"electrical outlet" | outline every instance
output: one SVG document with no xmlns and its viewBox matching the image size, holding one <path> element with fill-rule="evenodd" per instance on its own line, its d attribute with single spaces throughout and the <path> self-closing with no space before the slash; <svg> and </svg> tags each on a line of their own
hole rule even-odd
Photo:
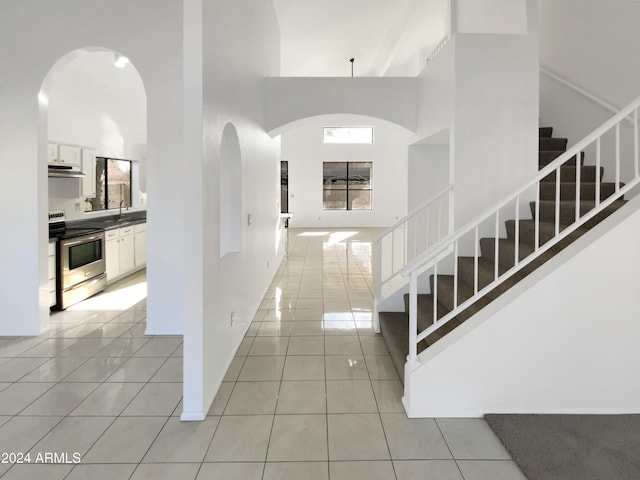
<svg viewBox="0 0 640 480">
<path fill-rule="evenodd" d="M 76 213 L 77 212 L 81 212 L 81 202 L 77 201 L 75 204 Z"/>
<path fill-rule="evenodd" d="M 236 320 L 236 316 L 235 312 L 231 312 L 230 319 L 230 325 L 233 326 L 235 325 Z"/>
</svg>

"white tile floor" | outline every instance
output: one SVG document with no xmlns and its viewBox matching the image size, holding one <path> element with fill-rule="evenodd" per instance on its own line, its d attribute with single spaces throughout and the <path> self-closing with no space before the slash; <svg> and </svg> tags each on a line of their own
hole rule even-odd
<svg viewBox="0 0 640 480">
<path fill-rule="evenodd" d="M 144 275 L 137 275 L 73 310 L 53 315 L 51 332 L 37 338 L 0 338 L 0 452 L 31 453 L 32 463 L 38 453 L 80 453 L 80 464 L 0 464 L 1 479 L 149 479 L 382 480 L 521 480 L 525 478 L 482 419 L 406 419 L 401 403 L 402 387 L 382 339 L 372 331 L 371 242 L 376 230 L 319 232 L 291 229 L 288 233 L 288 254 L 243 341 L 205 422 L 180 422 L 182 343 L 181 337 L 145 337 Z M 132 305 L 113 307 L 115 295 L 127 289 L 142 297 Z"/>
</svg>

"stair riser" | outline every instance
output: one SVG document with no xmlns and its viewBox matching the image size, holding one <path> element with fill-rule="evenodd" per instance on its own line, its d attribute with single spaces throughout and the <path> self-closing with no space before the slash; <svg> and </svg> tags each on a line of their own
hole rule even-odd
<svg viewBox="0 0 640 480">
<path fill-rule="evenodd" d="M 565 151 L 567 146 L 567 138 L 539 138 L 539 150 L 544 151 L 552 150 L 555 151 L 561 151 L 559 150 Z"/>
<path fill-rule="evenodd" d="M 561 203 L 560 216 L 560 225 L 569 226 L 575 222 L 575 202 L 567 202 L 562 204 Z M 598 223 L 616 211 L 625 201 L 614 201 L 613 204 L 607 207 L 596 215 L 593 218 L 590 222 Z M 554 209 L 551 203 L 547 205 L 541 205 L 540 212 L 541 221 L 551 223 L 555 222 L 555 207 Z M 581 202 L 580 212 L 580 216 L 583 216 L 594 208 L 594 203 L 590 202 Z"/>
<path fill-rule="evenodd" d="M 555 201 L 556 197 L 556 182 L 541 182 L 540 187 L 540 200 L 550 200 Z M 560 184 L 560 200 L 575 200 L 576 196 L 576 186 L 575 182 L 568 182 Z M 581 200 L 588 201 L 594 201 L 596 194 L 595 192 L 596 188 L 595 183 L 581 183 L 580 194 Z M 615 193 L 615 184 L 611 183 L 602 183 L 600 186 L 600 199 L 603 200 Z"/>
<path fill-rule="evenodd" d="M 422 331 L 424 330 L 433 324 L 433 298 L 431 294 L 418 294 L 417 302 L 418 306 L 417 319 L 418 331 Z M 439 302 L 438 309 L 438 318 L 442 318 L 451 310 L 446 308 L 441 304 Z M 409 314 L 409 294 L 405 294 L 404 297 L 405 313 Z"/>
<path fill-rule="evenodd" d="M 458 274 L 460 279 L 469 285 L 473 287 L 475 279 L 475 267 L 473 259 L 459 258 Z M 490 284 L 495 278 L 495 271 L 493 262 L 489 265 L 479 259 L 478 266 L 478 291 Z"/>
<path fill-rule="evenodd" d="M 515 264 L 515 246 L 512 240 L 502 239 L 501 238 L 499 246 L 499 267 L 510 268 Z M 482 256 L 493 261 L 495 260 L 495 239 L 491 238 L 484 238 L 480 240 Z M 519 259 L 522 260 L 530 254 L 532 250 L 531 246 L 521 241 L 519 249 Z"/>
<path fill-rule="evenodd" d="M 533 222 L 529 221 L 520 221 L 519 234 L 519 239 L 521 243 L 525 243 L 531 246 L 535 246 L 535 226 Z M 539 245 L 543 245 L 555 236 L 555 228 L 550 224 L 543 224 L 540 225 L 539 232 Z M 515 241 L 515 223 L 514 219 L 509 221 L 505 222 L 508 239 Z"/>
<path fill-rule="evenodd" d="M 553 161 L 558 157 L 566 152 L 563 151 L 539 151 L 539 167 L 541 168 L 547 165 Z M 576 162 L 576 156 L 574 156 L 562 164 L 568 166 L 575 166 Z M 581 152 L 580 159 L 580 164 L 583 165 L 585 156 L 584 152 Z"/>
<path fill-rule="evenodd" d="M 596 183 L 596 166 L 582 166 L 580 174 L 580 182 Z M 576 167 L 566 166 L 560 167 L 560 181 L 568 183 L 569 182 L 576 182 Z M 542 179 L 542 182 L 555 182 L 556 176 L 556 172 L 554 171 Z M 600 182 L 602 179 L 604 170 L 601 166 L 600 171 Z"/>
<path fill-rule="evenodd" d="M 540 127 L 539 130 L 539 137 L 542 138 L 548 138 L 552 136 L 552 131 L 553 131 L 552 127 Z"/>
<path fill-rule="evenodd" d="M 447 313 L 454 308 L 453 298 L 454 300 L 453 277 L 448 275 L 438 275 L 438 281 L 437 300 L 439 304 L 443 306 Z M 457 305 L 459 305 L 472 296 L 472 291 L 470 291 L 469 287 L 459 282 L 458 293 L 458 300 Z M 434 292 L 434 276 L 430 275 L 430 287 L 432 292 Z M 439 309 L 439 317 L 441 313 Z"/>
<path fill-rule="evenodd" d="M 570 225 L 576 221 L 576 206 L 575 202 L 567 201 L 565 202 L 561 202 L 559 212 L 560 224 L 565 225 Z M 546 202 L 541 204 L 539 209 L 541 221 L 554 223 L 556 213 L 555 202 Z M 584 215 L 594 208 L 595 204 L 592 202 L 581 202 L 580 209 L 580 216 Z M 535 203 L 531 201 L 530 206 L 533 218 L 535 215 Z"/>
</svg>

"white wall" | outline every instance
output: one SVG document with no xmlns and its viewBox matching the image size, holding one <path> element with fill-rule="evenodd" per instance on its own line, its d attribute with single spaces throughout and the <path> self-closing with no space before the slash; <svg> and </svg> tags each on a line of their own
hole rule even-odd
<svg viewBox="0 0 640 480">
<path fill-rule="evenodd" d="M 274 135 L 287 130 L 287 124 L 318 115 L 339 113 L 372 116 L 392 122 L 415 131 L 417 118 L 417 92 L 418 82 L 412 77 L 369 77 L 347 78 L 312 77 L 282 77 L 280 78 L 266 78 L 265 83 L 265 93 L 267 130 Z"/>
<path fill-rule="evenodd" d="M 409 146 L 408 175 L 408 189 L 407 194 L 409 211 L 431 198 L 436 194 L 446 188 L 449 184 L 450 152 L 449 144 L 439 144 L 417 144 Z"/>
<path fill-rule="evenodd" d="M 528 35 L 459 34 L 456 38 L 455 81 L 455 124 L 453 135 L 455 202 L 455 225 L 459 228 L 486 209 L 493 206 L 535 174 L 538 168 L 538 43 L 537 32 L 533 31 Z"/>
<path fill-rule="evenodd" d="M 640 42 L 640 2 L 629 0 L 564 0 L 560 2 L 553 0 L 540 0 L 540 25 L 541 31 L 540 54 L 540 64 L 595 94 L 612 104 L 622 107 L 640 95 L 640 65 L 637 47 Z M 551 104 L 555 99 L 542 97 L 543 114 L 547 104 Z M 583 113 L 576 111 L 576 117 Z"/>
<path fill-rule="evenodd" d="M 303 227 L 387 227 L 406 214 L 407 164 L 407 141 L 411 133 L 401 127 L 375 118 L 352 115 L 326 115 L 311 119 L 303 126 L 291 129 L 282 134 L 282 160 L 289 161 L 289 210 L 293 215 L 289 225 L 296 228 Z M 373 161 L 373 177 L 372 210 L 356 211 L 338 211 L 322 210 L 323 194 L 322 176 L 324 161 Z M 323 130 L 324 126 L 374 126 L 374 144 L 323 144 Z"/>
<path fill-rule="evenodd" d="M 241 341 L 283 256 L 282 244 L 278 244 L 279 221 L 279 139 L 270 138 L 264 127 L 263 77 L 279 73 L 279 34 L 271 2 L 267 0 L 235 0 L 231 2 L 202 2 L 194 0 L 187 2 L 186 19 L 190 28 L 185 32 L 186 68 L 191 82 L 185 104 L 185 135 L 187 146 L 185 155 L 192 159 L 190 171 L 184 172 L 183 179 L 191 186 L 188 195 L 194 205 L 193 215 L 188 219 L 186 247 L 198 253 L 187 258 L 187 285 L 197 285 L 197 289 L 185 289 L 186 313 L 190 321 L 185 325 L 184 362 L 185 382 L 183 420 L 200 420 L 204 418 L 238 346 Z M 230 122 L 239 134 L 242 192 L 242 238 L 240 251 L 220 258 L 220 212 L 219 183 L 223 130 Z M 250 226 L 247 221 L 249 214 L 253 218 Z"/>
<path fill-rule="evenodd" d="M 458 33 L 523 34 L 527 34 L 526 0 L 452 0 L 455 4 L 454 10 L 456 15 L 455 22 L 455 28 Z"/>
<path fill-rule="evenodd" d="M 0 191 L 0 221 L 11 226 L 12 234 L 0 237 L 0 248 L 13 254 L 3 257 L 0 272 L 0 284 L 6 286 L 0 292 L 3 314 L 0 320 L 0 334 L 11 335 L 37 334 L 48 327 L 47 272 L 47 222 L 48 197 L 46 161 L 47 121 L 46 113 L 48 86 L 39 94 L 48 72 L 61 58 L 78 49 L 97 46 L 122 52 L 135 64 L 144 82 L 148 101 L 148 156 L 155 168 L 149 169 L 148 192 L 153 201 L 149 204 L 148 245 L 148 331 L 155 333 L 178 333 L 182 331 L 183 308 L 181 295 L 176 295 L 175 286 L 183 277 L 183 219 L 191 214 L 190 206 L 182 202 L 181 187 L 175 184 L 176 165 L 182 164 L 182 43 L 181 36 L 182 2 L 175 0 L 159 4 L 153 0 L 104 2 L 96 0 L 63 0 L 54 3 L 43 0 L 24 0 L 4 7 L 0 20 L 0 57 L 12 68 L 4 69 L 0 81 L 0 131 L 3 137 L 0 143 L 0 163 L 5 171 L 12 171 L 12 179 Z M 56 68 L 70 60 L 66 57 Z"/>
<path fill-rule="evenodd" d="M 411 417 L 478 417 L 488 413 L 588 413 L 599 414 L 638 413 L 640 409 L 640 351 L 637 346 L 640 330 L 637 314 L 640 308 L 635 269 L 629 267 L 640 263 L 640 249 L 637 239 L 640 228 L 640 202 L 636 199 L 577 241 L 446 337 L 420 355 L 421 365 L 414 371 L 405 370 L 405 407 Z"/>
</svg>

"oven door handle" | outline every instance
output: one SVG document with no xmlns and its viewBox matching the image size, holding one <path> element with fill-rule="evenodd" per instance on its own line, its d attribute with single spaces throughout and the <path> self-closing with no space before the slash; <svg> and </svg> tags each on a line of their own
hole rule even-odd
<svg viewBox="0 0 640 480">
<path fill-rule="evenodd" d="M 71 292 L 78 289 L 85 288 L 89 286 L 104 280 L 105 278 L 106 280 L 106 274 L 103 273 L 96 276 L 90 279 L 88 279 L 78 284 L 64 290 L 64 292 Z"/>
<path fill-rule="evenodd" d="M 100 239 L 104 240 L 104 234 L 97 234 L 99 235 L 94 235 L 86 237 L 83 237 L 71 240 L 64 240 L 62 241 L 63 245 L 67 247 L 74 246 L 80 244 L 85 243 L 96 240 L 100 240 Z"/>
</svg>

